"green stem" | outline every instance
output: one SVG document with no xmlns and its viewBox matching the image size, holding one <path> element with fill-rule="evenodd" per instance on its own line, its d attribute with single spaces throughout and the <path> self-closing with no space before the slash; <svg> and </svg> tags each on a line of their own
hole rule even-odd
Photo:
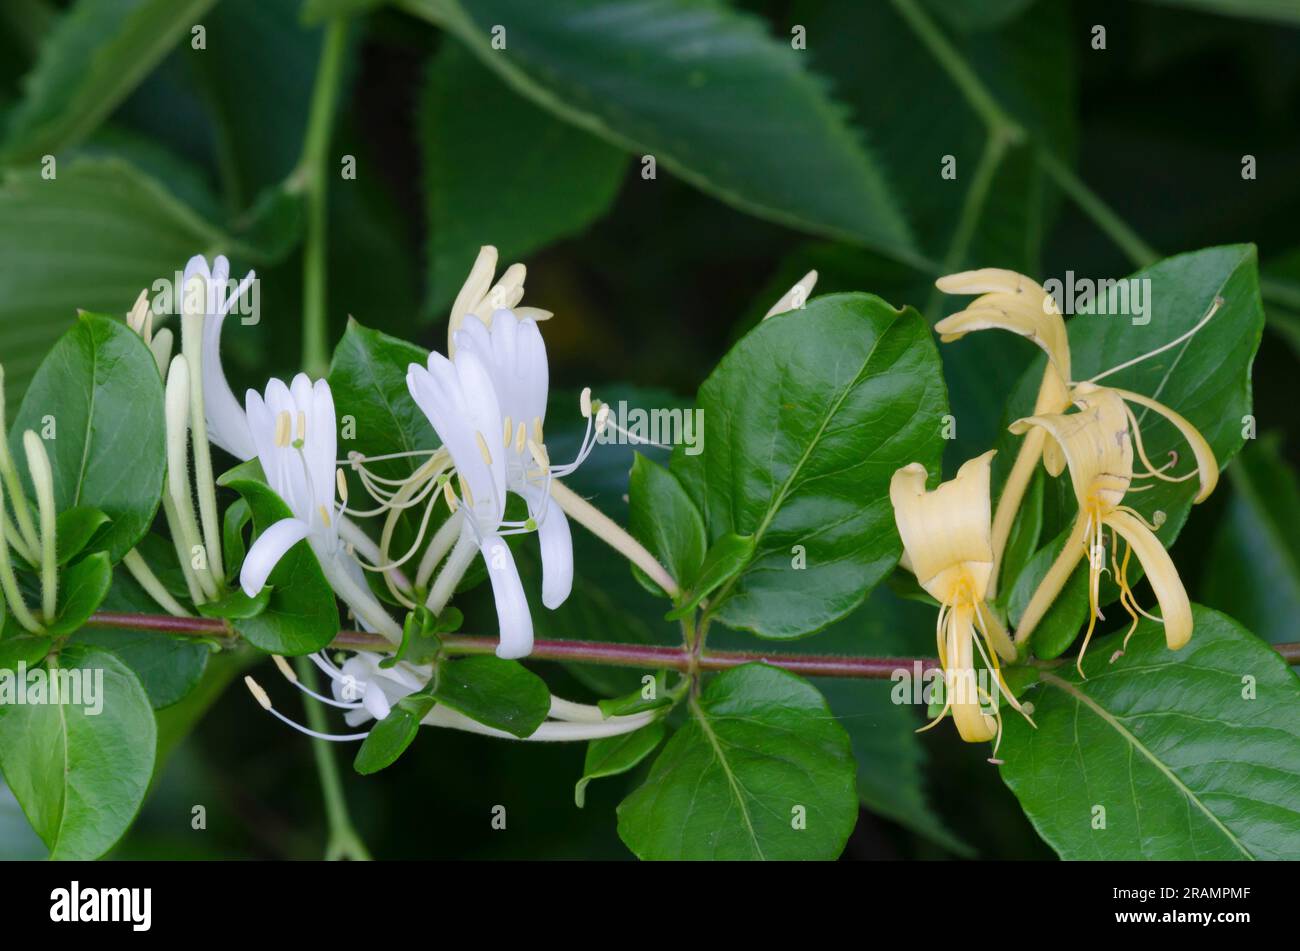
<svg viewBox="0 0 1300 951">
<path fill-rule="evenodd" d="M 329 832 L 325 860 L 371 860 L 371 855 L 353 826 L 344 795 L 337 765 L 330 742 L 313 738 L 312 745 L 326 811 Z M 306 657 L 296 657 L 293 662 L 300 681 L 310 690 L 319 691 L 319 684 L 315 668 Z M 309 727 L 318 732 L 327 732 L 329 728 L 322 705 L 315 703 L 304 703 Z"/>
<path fill-rule="evenodd" d="M 1039 164 L 1062 190 L 1126 255 L 1135 267 L 1147 267 L 1159 260 L 1159 254 L 1147 244 L 1062 161 L 1048 150 L 1041 149 L 1036 153 Z"/>
<path fill-rule="evenodd" d="M 1024 130 L 1001 107 L 969 65 L 916 0 L 893 0 L 894 7 L 952 80 L 962 95 L 991 132 L 1000 128 L 1010 144 L 1024 138 Z"/>
<path fill-rule="evenodd" d="M 980 218 L 983 213 L 994 180 L 1009 143 L 1005 128 L 999 125 L 989 128 L 984 149 L 964 199 L 959 218 L 943 262 L 943 274 L 950 274 L 958 270 L 966 256 Z M 935 287 L 925 308 L 929 317 L 935 316 L 944 295 Z"/>
<path fill-rule="evenodd" d="M 303 340 L 302 362 L 307 374 L 323 377 L 328 368 L 326 277 L 328 219 L 328 148 L 332 137 L 333 121 L 341 86 L 342 70 L 347 43 L 347 21 L 339 17 L 331 22 L 326 29 L 314 89 L 302 156 L 291 183 L 304 193 L 306 209 L 306 230 L 304 252 Z"/>
</svg>

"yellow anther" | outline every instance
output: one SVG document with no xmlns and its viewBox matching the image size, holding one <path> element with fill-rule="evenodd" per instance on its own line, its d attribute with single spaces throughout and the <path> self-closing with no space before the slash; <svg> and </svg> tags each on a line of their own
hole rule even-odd
<svg viewBox="0 0 1300 951">
<path fill-rule="evenodd" d="M 318 510 L 324 526 L 329 527 L 331 524 L 331 519 L 328 511 L 324 505 L 319 505 Z"/>
<path fill-rule="evenodd" d="M 473 508 L 475 504 L 474 497 L 469 485 L 465 480 L 463 476 L 458 476 L 458 480 L 460 484 L 461 492 L 466 504 Z"/>
<path fill-rule="evenodd" d="M 261 706 L 268 711 L 272 709 L 272 705 L 269 697 L 263 688 L 250 676 L 245 676 L 244 681 L 246 686 Z"/>
<path fill-rule="evenodd" d="M 305 411 L 299 409 L 297 416 L 297 422 L 296 439 L 300 441 L 305 441 L 306 429 L 306 416 Z"/>
<path fill-rule="evenodd" d="M 449 481 L 443 483 L 443 493 L 449 509 L 449 512 L 453 513 L 457 510 L 459 503 Z"/>
<path fill-rule="evenodd" d="M 508 448 L 510 444 L 513 429 L 512 424 L 512 418 L 507 414 L 504 419 L 503 440 L 503 446 Z"/>
<path fill-rule="evenodd" d="M 549 457 L 543 445 L 538 443 L 534 440 L 529 439 L 527 445 L 533 456 L 533 457 L 544 472 L 548 471 L 550 466 Z"/>
<path fill-rule="evenodd" d="M 519 453 L 523 453 L 525 447 L 527 436 L 526 427 L 522 420 L 518 425 L 515 438 L 515 450 Z"/>
<path fill-rule="evenodd" d="M 276 422 L 275 439 L 275 445 L 282 448 L 288 446 L 290 437 L 291 419 L 288 411 L 281 411 L 277 416 Z"/>
<path fill-rule="evenodd" d="M 283 676 L 292 683 L 297 683 L 298 679 L 295 673 L 283 656 L 276 654 L 272 654 L 273 660 Z"/>
<path fill-rule="evenodd" d="M 346 478 L 342 468 L 336 468 L 336 483 L 338 495 L 341 501 L 346 505 L 348 497 L 348 488 Z"/>
<path fill-rule="evenodd" d="M 534 417 L 533 424 L 533 438 L 536 443 L 540 444 L 544 444 L 544 439 L 541 418 L 539 417 Z"/>
<path fill-rule="evenodd" d="M 486 441 L 481 432 L 476 430 L 475 435 L 478 446 L 485 463 L 490 466 L 494 463 Z"/>
</svg>

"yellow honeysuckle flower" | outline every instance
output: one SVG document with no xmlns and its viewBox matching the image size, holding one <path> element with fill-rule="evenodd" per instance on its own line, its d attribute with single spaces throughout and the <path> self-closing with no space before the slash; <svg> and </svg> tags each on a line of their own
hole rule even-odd
<svg viewBox="0 0 1300 951">
<path fill-rule="evenodd" d="M 938 655 L 944 672 L 945 708 L 925 729 L 929 729 L 951 709 L 960 736 L 969 743 L 1000 739 L 1001 721 L 996 698 L 978 687 L 975 666 L 976 651 L 996 678 L 996 688 L 1019 712 L 1024 713 L 1001 677 L 999 657 L 1014 660 L 1017 650 L 997 617 L 985 604 L 988 580 L 993 567 L 989 492 L 991 459 L 995 453 L 991 451 L 964 463 L 954 478 L 931 491 L 926 490 L 927 471 L 919 462 L 897 469 L 891 481 L 890 496 L 904 549 L 904 563 L 916 576 L 919 584 L 941 604 L 936 624 Z M 984 711 L 985 702 L 995 709 L 992 715 Z"/>
<path fill-rule="evenodd" d="M 1147 461 L 1136 419 L 1126 401 L 1133 400 L 1166 416 L 1188 438 L 1198 462 L 1197 469 L 1180 479 L 1199 473 L 1201 482 L 1196 502 L 1207 496 L 1217 480 L 1218 465 L 1208 443 L 1185 419 L 1155 401 L 1124 391 L 1081 382 L 1071 389 L 1080 411 L 1070 414 L 1040 414 L 1014 422 L 1010 429 L 1017 434 L 1037 428 L 1064 454 L 1080 511 L 1064 548 L 1033 595 L 1017 630 L 1017 642 L 1022 644 L 1046 612 L 1081 558 L 1089 556 L 1090 623 L 1077 662 L 1082 675 L 1082 660 L 1099 616 L 1099 578 L 1105 567 L 1105 529 L 1111 529 L 1111 568 L 1121 594 L 1121 602 L 1133 620 L 1127 636 L 1133 633 L 1140 614 L 1164 623 L 1167 645 L 1174 650 L 1186 645 L 1193 631 L 1189 599 L 1172 561 L 1154 532 L 1160 523 L 1150 526 L 1136 510 L 1122 503 L 1127 493 L 1142 490 L 1131 485 L 1134 480 L 1150 477 L 1170 478 Z M 1163 617 L 1155 618 L 1140 608 L 1126 578 L 1129 560 L 1135 552 L 1155 592 Z M 1145 470 L 1134 473 L 1134 446 Z M 1127 543 L 1122 560 L 1118 555 L 1119 537 Z"/>
<path fill-rule="evenodd" d="M 968 332 L 986 329 L 1005 329 L 1031 340 L 1048 354 L 1048 362 L 1035 404 L 1035 417 L 1066 414 L 1072 403 L 1101 388 L 1096 386 L 1096 381 L 1141 362 L 1190 338 L 1210 320 L 1223 301 L 1217 298 L 1205 316 L 1189 331 L 1156 349 L 1103 372 L 1082 383 L 1073 381 L 1068 337 L 1062 315 L 1050 293 L 1030 278 L 1009 270 L 988 268 L 944 276 L 935 285 L 946 293 L 981 295 L 965 309 L 938 322 L 935 327 L 943 342 L 957 341 Z M 1049 438 L 1043 427 L 1025 427 L 1025 435 L 995 511 L 992 530 L 994 565 L 989 584 L 990 598 L 996 593 L 998 569 L 1014 519 L 1040 456 L 1050 475 L 1059 476 L 1066 463 L 1059 442 Z M 1127 403 L 1136 403 L 1163 416 L 1177 427 L 1194 451 L 1201 483 L 1195 502 L 1203 501 L 1217 484 L 1218 468 L 1208 443 L 1186 419 L 1157 401 L 1126 389 L 1106 388 Z M 1147 459 L 1136 417 L 1124 406 L 1140 459 L 1148 475 L 1168 481 L 1183 481 L 1195 473 L 1172 477 L 1164 471 L 1178 459 L 1159 469 Z"/>
</svg>

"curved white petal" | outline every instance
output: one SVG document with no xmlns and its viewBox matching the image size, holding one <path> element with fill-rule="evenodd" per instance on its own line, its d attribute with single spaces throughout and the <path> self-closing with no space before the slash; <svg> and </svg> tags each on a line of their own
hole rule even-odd
<svg viewBox="0 0 1300 951">
<path fill-rule="evenodd" d="M 257 538 L 245 558 L 240 575 L 240 584 L 245 594 L 251 598 L 258 596 L 271 572 L 291 547 L 308 535 L 308 525 L 295 518 L 285 518 L 273 524 Z"/>
<path fill-rule="evenodd" d="M 487 566 L 499 621 L 500 643 L 495 654 L 504 659 L 519 659 L 531 653 L 533 642 L 533 628 L 529 609 L 519 574 L 509 547 L 499 535 L 488 534 L 480 541 L 480 549 Z"/>
<path fill-rule="evenodd" d="M 537 522 L 537 530 L 543 570 L 542 599 L 544 606 L 553 610 L 562 605 L 571 592 L 574 574 L 573 553 L 571 534 L 567 519 L 558 502 L 547 499 L 544 488 L 529 485 L 523 488 L 522 494 L 527 502 L 530 514 Z"/>
<path fill-rule="evenodd" d="M 208 316 L 203 328 L 202 361 L 202 377 L 207 428 L 210 441 L 235 457 L 246 461 L 257 455 L 245 411 L 240 406 L 227 381 L 220 357 L 220 340 L 224 318 L 222 314 Z"/>
</svg>

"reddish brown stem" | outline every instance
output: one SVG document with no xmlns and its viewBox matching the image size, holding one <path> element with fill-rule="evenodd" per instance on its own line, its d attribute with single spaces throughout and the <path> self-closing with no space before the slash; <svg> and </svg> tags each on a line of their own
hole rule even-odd
<svg viewBox="0 0 1300 951">
<path fill-rule="evenodd" d="M 888 679 L 899 669 L 912 671 L 917 663 L 923 671 L 937 666 L 937 659 L 908 657 L 884 658 L 834 655 L 786 654 L 745 651 L 706 651 L 696 659 L 699 670 L 719 671 L 759 661 L 807 676 Z M 649 669 L 688 670 L 692 659 L 687 651 L 679 647 L 545 639 L 536 641 L 530 658 Z M 191 636 L 233 636 L 225 622 L 217 619 L 110 613 L 96 613 L 88 621 L 86 626 L 148 630 Z M 451 635 L 443 638 L 445 649 L 454 654 L 487 654 L 495 650 L 497 638 L 479 635 Z M 357 631 L 340 631 L 330 646 L 354 650 L 388 650 L 392 646 L 379 635 Z M 1271 645 L 1289 664 L 1300 664 L 1300 642 Z"/>
</svg>

